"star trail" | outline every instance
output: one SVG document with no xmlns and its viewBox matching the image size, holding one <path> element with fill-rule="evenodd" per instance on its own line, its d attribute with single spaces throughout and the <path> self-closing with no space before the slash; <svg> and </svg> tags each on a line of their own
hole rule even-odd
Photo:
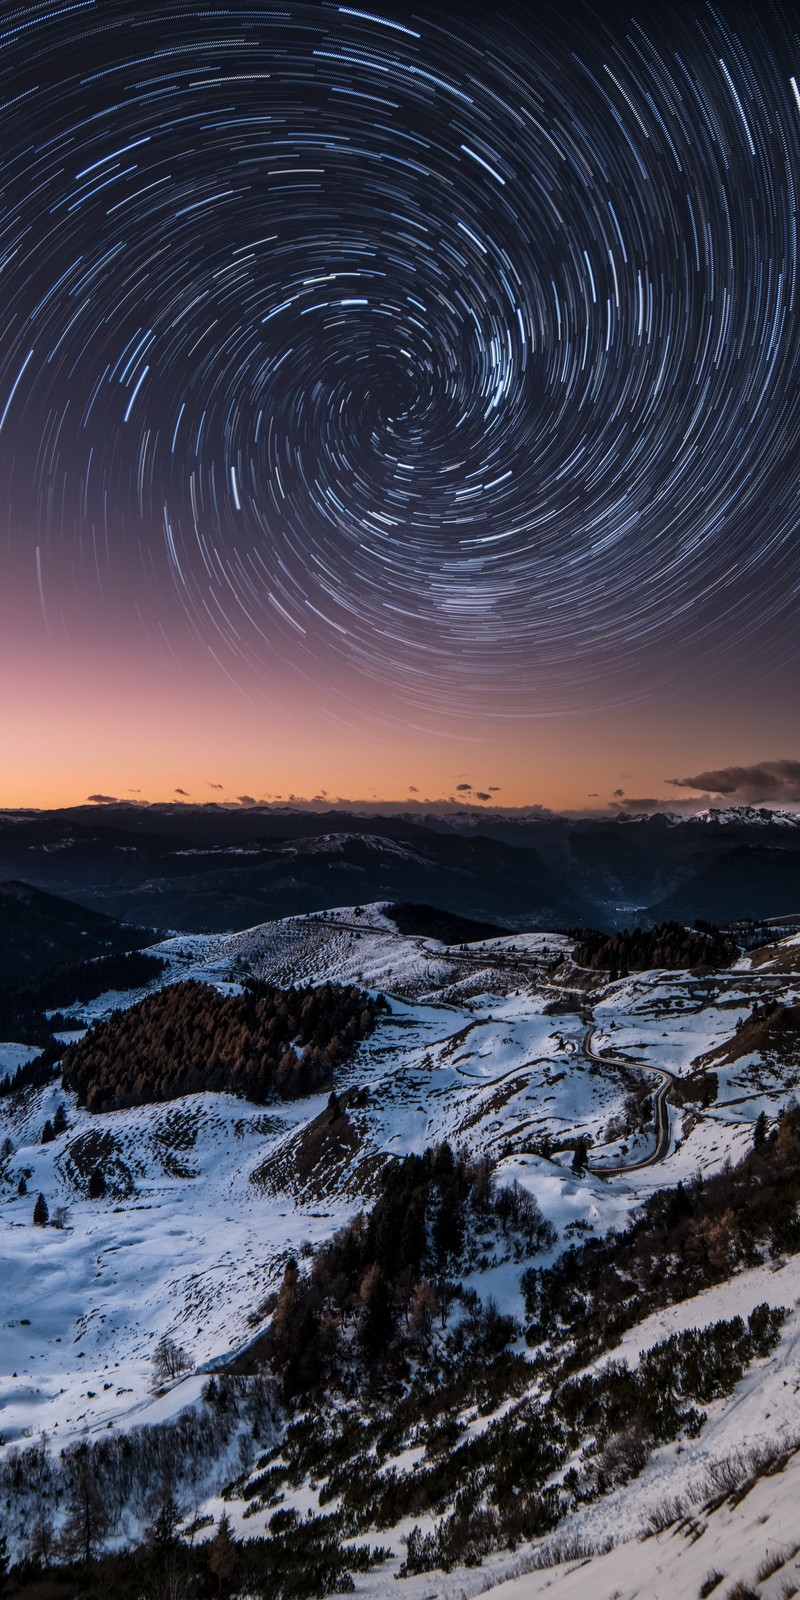
<svg viewBox="0 0 800 1600">
<path fill-rule="evenodd" d="M 390 722 L 536 717 L 623 701 L 723 661 L 796 657 L 798 478 L 797 190 L 800 173 L 800 60 L 795 13 L 774 4 L 477 10 L 284 4 L 212 6 L 78 0 L 5 9 L 0 26 L 3 203 L 0 213 L 0 456 L 6 548 L 15 591 L 35 590 L 41 629 L 80 648 L 102 617 L 188 666 L 202 654 L 232 693 L 282 685 L 354 717 L 365 685 Z"/>
</svg>

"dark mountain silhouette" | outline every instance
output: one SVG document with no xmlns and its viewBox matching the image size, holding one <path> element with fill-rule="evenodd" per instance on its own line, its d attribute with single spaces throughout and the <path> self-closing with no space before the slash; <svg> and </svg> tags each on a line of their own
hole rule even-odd
<svg viewBox="0 0 800 1600">
<path fill-rule="evenodd" d="M 384 815 L 328 809 L 119 804 L 49 812 L 0 813 L 0 877 L 19 879 L 122 921 L 197 931 L 239 928 L 279 916 L 377 900 L 431 904 L 449 913 L 517 929 L 590 925 L 608 930 L 700 916 L 719 923 L 748 916 L 771 917 L 800 913 L 800 825 L 752 808 L 730 809 L 696 819 L 664 816 L 572 819 L 537 810 L 510 815 L 472 810 Z"/>
<path fill-rule="evenodd" d="M 651 908 L 651 914 L 659 920 L 676 918 L 681 921 L 698 916 L 720 924 L 749 916 L 756 919 L 793 914 L 800 908 L 800 849 L 759 847 L 737 844 L 731 849 L 717 853 L 670 895 Z"/>
<path fill-rule="evenodd" d="M 126 926 L 100 911 L 72 903 L 27 883 L 12 880 L 0 883 L 0 993 L 66 963 L 138 948 L 156 937 L 152 929 Z"/>
</svg>

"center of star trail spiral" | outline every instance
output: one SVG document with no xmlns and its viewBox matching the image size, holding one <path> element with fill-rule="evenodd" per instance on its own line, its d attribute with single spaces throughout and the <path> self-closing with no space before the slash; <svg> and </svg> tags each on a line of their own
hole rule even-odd
<svg viewBox="0 0 800 1600">
<path fill-rule="evenodd" d="M 440 12 L 369 13 L 345 6 L 169 8 L 87 2 L 7 11 L 0 39 L 3 173 L 0 443 L 12 538 L 26 541 L 45 605 L 53 585 L 82 608 L 136 606 L 145 624 L 210 650 L 226 672 L 265 675 L 287 666 L 320 686 L 365 674 L 422 707 L 531 706 L 587 682 L 629 683 L 657 647 L 701 658 L 727 644 L 745 649 L 750 630 L 791 603 L 796 585 L 798 361 L 795 303 L 800 52 L 776 9 L 663 8 L 604 20 L 585 7 L 571 21 L 477 12 L 449 25 Z"/>
</svg>

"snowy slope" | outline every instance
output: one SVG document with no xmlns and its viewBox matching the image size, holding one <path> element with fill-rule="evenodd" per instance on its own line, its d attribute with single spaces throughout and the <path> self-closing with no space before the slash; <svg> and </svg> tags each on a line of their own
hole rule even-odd
<svg viewBox="0 0 800 1600">
<path fill-rule="evenodd" d="M 177 936 L 161 945 L 168 983 L 191 977 L 236 989 L 249 973 L 279 983 L 356 982 L 391 994 L 391 1008 L 336 1083 L 344 1110 L 334 1128 L 325 1096 L 260 1108 L 226 1095 L 199 1094 L 169 1103 L 91 1117 L 57 1086 L 0 1102 L 0 1139 L 13 1147 L 0 1164 L 0 1432 L 6 1442 L 44 1432 L 59 1442 L 88 1430 L 156 1417 L 197 1397 L 201 1379 L 191 1375 L 163 1401 L 151 1397 L 152 1354 L 159 1335 L 167 1332 L 185 1346 L 198 1373 L 248 1342 L 264 1325 L 264 1303 L 288 1260 L 326 1238 L 369 1200 L 384 1160 L 448 1139 L 495 1158 L 500 1178 L 530 1187 L 567 1244 L 576 1232 L 620 1227 L 650 1189 L 718 1166 L 747 1147 L 762 1104 L 772 1118 L 791 1091 L 778 1075 L 705 1111 L 671 1112 L 671 1152 L 663 1164 L 614 1178 L 573 1176 L 570 1157 L 579 1133 L 607 1156 L 653 1148 L 652 1134 L 626 1140 L 608 1134 L 629 1092 L 617 1067 L 588 1059 L 583 1046 L 591 1026 L 597 1053 L 686 1075 L 700 1056 L 720 1047 L 765 993 L 800 999 L 799 975 L 741 962 L 732 972 L 698 978 L 678 973 L 642 974 L 580 994 L 561 988 L 553 962 L 569 945 L 557 935 L 511 935 L 456 949 L 398 933 L 379 905 L 282 920 L 229 936 Z M 786 1404 L 799 1347 L 794 1317 L 784 1333 L 782 1376 L 771 1389 L 759 1378 L 739 1403 L 737 1427 L 761 1438 L 774 1436 L 795 1414 Z M 794 1306 L 800 1292 L 791 1264 L 766 1282 L 743 1274 L 730 1291 L 740 1309 L 760 1298 Z M 688 1473 L 674 1446 L 644 1473 L 634 1492 L 674 1493 Z M 519 1308 L 518 1271 L 501 1270 L 479 1286 L 513 1311 Z M 140 996 L 111 994 L 72 1010 L 76 1028 Z M 69 1209 L 63 1228 L 32 1226 L 33 1202 L 41 1190 L 51 1210 Z M 87 1173 L 101 1160 L 115 1192 L 99 1202 L 86 1198 Z M 42 1146 L 41 1129 L 63 1102 L 68 1131 Z M 32 1052 L 24 1046 L 0 1046 L 0 1071 L 10 1071 Z M 731 1314 L 727 1288 L 699 1311 L 710 1319 Z M 431 1575 L 409 1594 L 460 1594 Z M 703 1434 L 703 1451 L 727 1448 L 722 1422 Z M 654 1342 L 675 1326 L 676 1307 L 652 1327 Z M 648 1510 L 636 1497 L 626 1500 L 636 1529 Z M 530 1595 L 553 1574 L 524 1578 Z M 465 1578 L 465 1595 L 490 1576 Z"/>
</svg>

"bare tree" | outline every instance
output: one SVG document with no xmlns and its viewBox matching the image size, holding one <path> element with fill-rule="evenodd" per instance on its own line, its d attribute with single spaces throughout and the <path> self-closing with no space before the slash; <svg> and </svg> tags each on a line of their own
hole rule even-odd
<svg viewBox="0 0 800 1600">
<path fill-rule="evenodd" d="M 68 1560 L 80 1560 L 87 1563 L 97 1554 L 110 1530 L 110 1518 L 105 1498 L 101 1491 L 91 1452 L 87 1445 L 81 1444 L 63 1456 L 67 1477 L 67 1501 L 66 1516 L 61 1532 L 60 1545 L 61 1553 Z"/>
<path fill-rule="evenodd" d="M 192 1363 L 188 1352 L 168 1335 L 163 1335 L 157 1343 L 153 1357 L 154 1381 L 158 1387 L 167 1381 L 174 1381 L 190 1370 Z"/>
</svg>

